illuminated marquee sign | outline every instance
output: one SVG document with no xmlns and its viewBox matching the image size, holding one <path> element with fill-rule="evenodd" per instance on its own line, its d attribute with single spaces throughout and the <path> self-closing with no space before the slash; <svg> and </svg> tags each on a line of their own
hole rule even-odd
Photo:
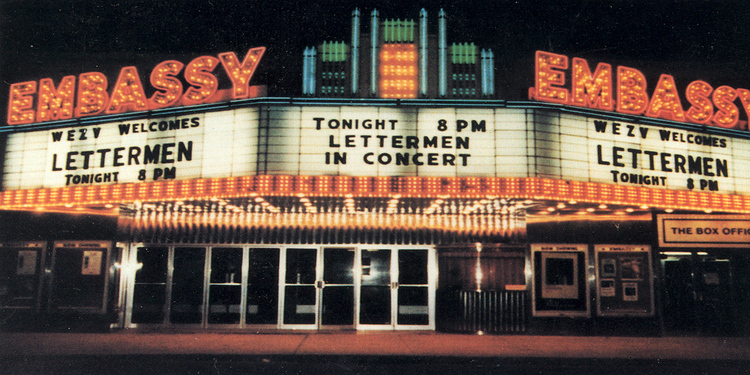
<svg viewBox="0 0 750 375">
<path fill-rule="evenodd" d="M 155 117 L 89 125 L 71 128 L 8 133 L 2 184 L 4 190 L 69 187 L 175 180 L 237 177 L 258 175 L 409 177 L 537 177 L 557 180 L 590 182 L 621 186 L 742 195 L 750 195 L 750 155 L 743 150 L 750 149 L 750 140 L 737 137 L 710 135 L 643 124 L 621 122 L 566 113 L 552 114 L 545 110 L 514 108 L 443 108 L 408 106 L 326 106 L 292 105 L 281 103 L 172 117 Z"/>
<path fill-rule="evenodd" d="M 105 123 L 74 128 L 12 133 L 8 135 L 2 184 L 4 190 L 105 185 L 182 179 L 252 175 L 256 173 L 258 120 L 257 111 L 245 108 L 226 111 L 202 113 L 182 116 L 146 118 L 117 123 Z"/>
<path fill-rule="evenodd" d="M 742 181 L 750 176 L 746 171 L 750 161 L 745 157 L 736 154 L 732 151 L 747 145 L 747 141 L 659 127 L 593 119 L 588 119 L 588 162 L 591 175 L 597 181 L 617 184 L 646 186 L 705 191 L 743 191 Z"/>
<path fill-rule="evenodd" d="M 275 174 L 377 176 L 495 176 L 495 133 L 493 127 L 494 111 L 490 109 L 476 109 L 472 111 L 462 111 L 458 109 L 366 107 L 331 106 L 327 107 L 271 108 L 269 129 L 273 129 L 269 145 L 267 172 Z"/>
<path fill-rule="evenodd" d="M 750 90 L 725 86 L 714 88 L 709 83 L 699 80 L 693 81 L 687 86 L 684 96 L 691 107 L 684 109 L 674 78 L 667 74 L 662 74 L 658 80 L 651 96 L 647 92 L 647 84 L 645 76 L 640 70 L 619 65 L 615 71 L 610 64 L 599 63 L 593 73 L 587 61 L 574 56 L 571 63 L 567 56 L 537 50 L 535 61 L 535 86 L 529 89 L 529 98 L 541 101 L 611 111 L 632 115 L 643 115 L 655 118 L 728 128 L 740 128 L 748 130 L 746 124 L 739 125 L 739 109 L 735 102 L 738 97 L 746 113 L 750 115 Z M 570 68 L 571 81 L 567 82 L 566 71 Z"/>
<path fill-rule="evenodd" d="M 233 99 L 244 99 L 253 96 L 253 89 L 249 83 L 265 51 L 265 47 L 257 47 L 249 50 L 241 63 L 234 52 L 219 53 L 218 57 L 202 56 L 195 59 L 186 65 L 178 61 L 170 60 L 159 63 L 150 73 L 149 82 L 156 91 L 148 98 L 136 66 L 123 67 L 111 91 L 107 92 L 108 78 L 100 72 L 89 72 L 81 74 L 77 80 L 75 76 L 65 76 L 56 87 L 51 78 L 45 78 L 38 81 L 29 81 L 11 84 L 9 97 L 7 123 L 11 126 L 105 114 L 116 114 L 131 111 L 144 111 L 182 105 L 193 105 Z M 221 64 L 233 87 L 227 90 L 219 90 L 219 80 L 213 72 Z M 183 87 L 183 80 L 177 78 L 181 71 L 188 87 Z"/>
</svg>

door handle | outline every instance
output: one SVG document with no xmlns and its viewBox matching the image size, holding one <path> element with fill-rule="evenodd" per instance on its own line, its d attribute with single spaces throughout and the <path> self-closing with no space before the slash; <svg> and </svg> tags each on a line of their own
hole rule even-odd
<svg viewBox="0 0 750 375">
<path fill-rule="evenodd" d="M 398 289 L 399 285 L 399 283 L 397 282 L 392 282 L 391 284 L 391 288 L 394 289 Z"/>
<path fill-rule="evenodd" d="M 316 286 L 318 289 L 322 289 L 324 286 L 324 281 L 320 280 L 318 282 L 317 280 Z"/>
</svg>

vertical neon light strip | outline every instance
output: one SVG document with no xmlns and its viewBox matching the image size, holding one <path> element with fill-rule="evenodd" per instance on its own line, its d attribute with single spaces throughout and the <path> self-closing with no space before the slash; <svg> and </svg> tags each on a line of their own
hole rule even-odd
<svg viewBox="0 0 750 375">
<path fill-rule="evenodd" d="M 308 56 L 309 48 L 305 48 L 305 49 L 303 53 L 303 74 L 302 91 L 303 95 L 308 94 L 307 90 L 308 84 L 307 82 L 309 78 L 308 75 L 308 66 L 307 68 L 308 60 Z"/>
<path fill-rule="evenodd" d="M 489 95 L 493 95 L 495 94 L 494 87 L 495 83 L 494 78 L 494 55 L 491 49 L 487 49 L 488 55 L 488 93 Z"/>
<path fill-rule="evenodd" d="M 420 12 L 420 28 L 419 32 L 420 44 L 419 56 L 420 60 L 419 70 L 420 84 L 420 94 L 426 97 L 428 86 L 428 72 L 427 68 L 428 50 L 428 40 L 427 35 L 428 19 L 426 10 L 423 8 Z"/>
<path fill-rule="evenodd" d="M 310 58 L 310 91 L 314 96 L 316 89 L 316 68 L 317 52 L 315 47 L 311 47 Z"/>
<path fill-rule="evenodd" d="M 481 269 L 481 257 L 482 247 L 481 243 L 477 243 L 476 246 L 477 255 L 475 269 L 475 279 L 477 287 L 476 289 L 477 293 L 482 291 L 481 287 L 483 279 L 483 273 Z"/>
<path fill-rule="evenodd" d="M 377 95 L 378 84 L 377 77 L 378 79 L 377 63 L 378 53 L 377 55 L 378 33 L 378 14 L 377 10 L 373 10 L 371 17 L 371 85 L 371 95 Z"/>
<path fill-rule="evenodd" d="M 354 9 L 352 16 L 352 33 L 351 66 L 351 76 L 352 82 L 351 89 L 353 94 L 356 94 L 358 90 L 358 84 L 359 76 L 358 78 L 359 58 L 360 21 L 360 13 L 358 9 Z"/>
<path fill-rule="evenodd" d="M 481 57 L 482 61 L 481 65 L 482 73 L 482 94 L 489 96 L 494 95 L 494 57 L 492 52 L 490 49 L 484 50 L 484 48 L 481 52 Z"/>
<path fill-rule="evenodd" d="M 487 95 L 488 93 L 487 82 L 488 78 L 487 67 L 487 54 L 486 52 L 483 48 L 481 51 L 481 89 L 482 95 Z"/>
<path fill-rule="evenodd" d="M 443 9 L 441 9 L 439 15 L 439 89 L 439 95 L 443 97 L 446 96 L 447 88 L 447 47 L 446 24 L 446 15 Z"/>
<path fill-rule="evenodd" d="M 310 73 L 310 66 L 309 68 L 310 60 L 310 48 L 306 48 L 303 55 L 303 81 L 302 90 L 304 95 L 311 94 L 309 90 L 310 85 L 309 82 L 311 80 Z"/>
<path fill-rule="evenodd" d="M 315 95 L 315 75 L 316 51 L 315 47 L 311 47 L 306 49 L 304 53 L 303 66 L 303 94 Z"/>
</svg>

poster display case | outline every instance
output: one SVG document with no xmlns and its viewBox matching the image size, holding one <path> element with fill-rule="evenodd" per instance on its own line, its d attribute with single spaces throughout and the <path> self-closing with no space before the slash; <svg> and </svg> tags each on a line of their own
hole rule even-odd
<svg viewBox="0 0 750 375">
<path fill-rule="evenodd" d="M 612 317 L 645 316 L 654 316 L 653 276 L 650 245 L 595 245 L 596 269 L 597 275 L 596 302 L 598 315 Z"/>
<path fill-rule="evenodd" d="M 39 310 L 43 266 L 46 247 L 46 242 L 9 242 L 0 244 L 0 309 L 28 309 Z"/>
<path fill-rule="evenodd" d="M 105 313 L 111 275 L 109 271 L 111 264 L 111 243 L 103 241 L 56 241 L 54 245 L 51 266 L 49 305 L 54 312 L 76 312 Z"/>
<path fill-rule="evenodd" d="M 582 244 L 532 244 L 531 249 L 534 271 L 532 312 L 535 317 L 589 317 L 589 290 L 587 280 L 588 259 L 587 252 L 588 245 Z"/>
</svg>

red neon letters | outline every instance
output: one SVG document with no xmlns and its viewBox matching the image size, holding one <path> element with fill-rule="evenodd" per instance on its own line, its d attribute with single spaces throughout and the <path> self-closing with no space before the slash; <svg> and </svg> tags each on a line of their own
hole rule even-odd
<svg viewBox="0 0 750 375">
<path fill-rule="evenodd" d="M 76 76 L 65 76 L 56 88 L 51 78 L 10 84 L 7 124 L 12 125 L 19 125 L 89 116 L 101 114 L 115 114 L 130 111 L 142 111 L 180 105 L 193 105 L 222 100 L 225 96 L 218 95 L 219 87 L 219 80 L 213 72 L 217 66 L 222 65 L 232 85 L 230 99 L 244 99 L 250 97 L 250 88 L 249 83 L 265 51 L 265 46 L 250 49 L 241 63 L 234 52 L 220 53 L 218 57 L 208 56 L 197 57 L 186 66 L 179 61 L 169 60 L 158 64 L 151 72 L 149 81 L 155 90 L 150 98 L 146 96 L 146 91 L 135 66 L 123 67 L 111 92 L 107 92 L 108 82 L 107 77 L 99 72 L 89 72 L 80 74 L 76 91 Z M 184 69 L 184 80 L 189 86 L 183 91 L 183 81 L 176 77 Z"/>
<path fill-rule="evenodd" d="M 739 120 L 739 109 L 735 102 L 738 97 L 746 113 L 750 115 L 750 90 L 725 86 L 714 88 L 706 82 L 698 80 L 691 82 L 687 87 L 684 94 L 690 108 L 684 110 L 674 78 L 666 73 L 661 75 L 651 96 L 649 97 L 645 75 L 637 69 L 621 66 L 617 66 L 616 83 L 613 88 L 612 66 L 599 62 L 593 75 L 587 61 L 577 57 L 572 59 L 570 90 L 566 86 L 566 71 L 569 67 L 567 56 L 537 50 L 535 57 L 535 86 L 529 89 L 529 97 L 536 100 L 554 103 L 572 105 L 633 115 L 644 115 L 650 117 L 676 121 L 710 125 L 726 128 L 738 128 Z M 613 92 L 617 93 L 613 100 Z"/>
</svg>

